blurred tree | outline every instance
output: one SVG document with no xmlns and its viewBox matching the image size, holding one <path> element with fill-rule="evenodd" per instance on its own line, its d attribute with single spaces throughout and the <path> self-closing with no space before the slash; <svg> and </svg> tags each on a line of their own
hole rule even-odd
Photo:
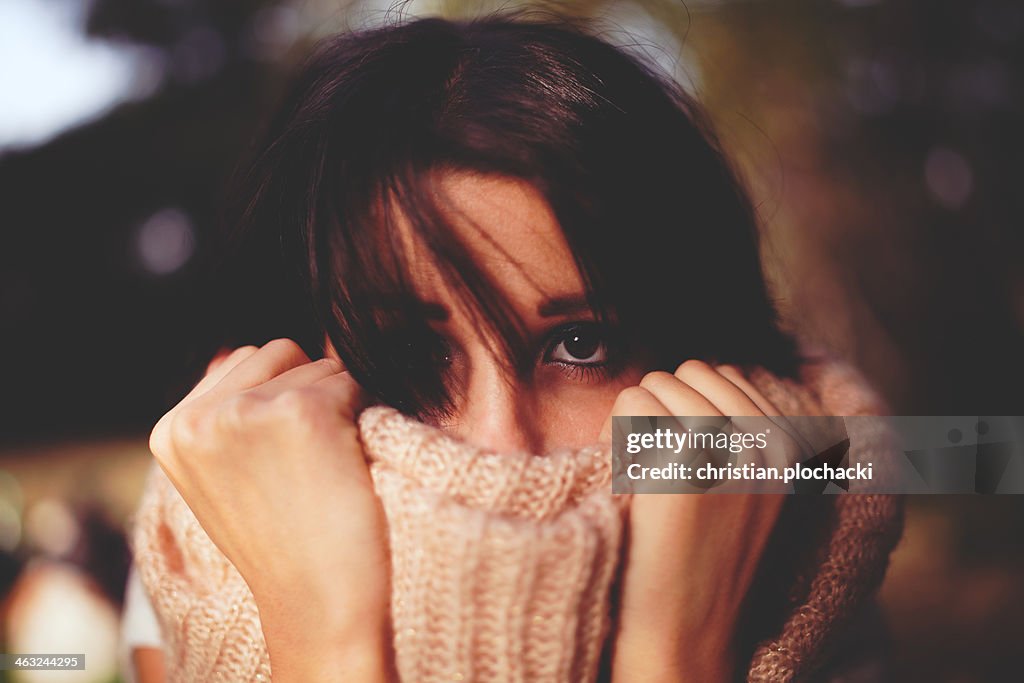
<svg viewBox="0 0 1024 683">
<path fill-rule="evenodd" d="M 194 357 L 206 328 L 199 273 L 216 219 L 222 188 L 274 98 L 287 62 L 287 52 L 265 52 L 276 28 L 269 2 L 167 2 L 105 0 L 96 4 L 89 26 L 95 34 L 147 42 L 165 53 L 166 76 L 150 98 L 117 108 L 101 120 L 69 132 L 40 147 L 0 156 L 0 191 L 4 246 L 0 253 L 0 334 L 3 338 L 3 378 L 9 395 L 18 397 L 6 408 L 1 438 L 6 441 L 146 429 L 193 378 L 201 359 Z M 177 265 L 160 259 L 174 249 L 180 252 Z M 178 216 L 176 225 L 158 217 Z"/>
</svg>

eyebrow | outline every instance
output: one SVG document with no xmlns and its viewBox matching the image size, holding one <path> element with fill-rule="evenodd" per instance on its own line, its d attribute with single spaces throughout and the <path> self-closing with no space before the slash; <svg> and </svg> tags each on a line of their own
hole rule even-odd
<svg viewBox="0 0 1024 683">
<path fill-rule="evenodd" d="M 375 306 L 390 310 L 399 310 L 408 306 L 418 307 L 426 319 L 441 322 L 447 321 L 450 317 L 450 312 L 445 306 L 437 302 L 420 300 L 399 295 L 385 295 L 375 297 Z M 539 316 L 546 318 L 561 316 L 576 315 L 582 313 L 591 312 L 591 308 L 585 297 L 581 295 L 568 295 L 549 298 L 540 303 L 537 309 Z"/>
<path fill-rule="evenodd" d="M 552 317 L 566 315 L 573 315 L 592 311 L 591 307 L 584 296 L 580 295 L 567 295 L 569 296 L 554 297 L 542 302 L 538 307 L 538 314 L 542 317 Z"/>
<path fill-rule="evenodd" d="M 373 305 L 377 308 L 392 311 L 397 311 L 411 307 L 419 309 L 423 316 L 430 321 L 446 322 L 450 316 L 448 309 L 440 303 L 421 300 L 417 298 L 393 294 L 382 294 L 374 297 Z"/>
</svg>

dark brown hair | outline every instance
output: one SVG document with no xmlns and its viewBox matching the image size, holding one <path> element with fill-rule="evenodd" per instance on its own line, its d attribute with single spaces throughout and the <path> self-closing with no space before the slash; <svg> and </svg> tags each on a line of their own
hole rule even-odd
<svg viewBox="0 0 1024 683">
<path fill-rule="evenodd" d="M 228 215 L 230 259 L 220 271 L 221 342 L 258 344 L 282 335 L 298 340 L 312 357 L 320 354 L 325 331 L 355 378 L 378 399 L 413 414 L 446 402 L 448 395 L 424 316 L 410 295 L 396 312 L 382 311 L 378 297 L 411 294 L 393 217 L 401 210 L 432 253 L 447 283 L 501 342 L 507 358 L 518 358 L 524 341 L 523 328 L 449 227 L 434 181 L 445 168 L 510 176 L 531 182 L 549 203 L 570 245 L 596 317 L 620 330 L 624 347 L 651 359 L 652 368 L 672 369 L 686 358 L 764 366 L 780 374 L 792 374 L 797 359 L 792 341 L 778 328 L 759 262 L 757 227 L 752 207 L 695 101 L 671 81 L 626 52 L 599 39 L 578 23 L 498 15 L 470 21 L 424 19 L 340 35 L 321 43 L 298 75 L 254 160 L 244 167 Z"/>
</svg>

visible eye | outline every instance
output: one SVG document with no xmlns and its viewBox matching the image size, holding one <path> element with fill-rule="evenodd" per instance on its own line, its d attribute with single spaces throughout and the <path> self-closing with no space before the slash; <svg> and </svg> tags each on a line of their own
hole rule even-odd
<svg viewBox="0 0 1024 683">
<path fill-rule="evenodd" d="M 408 331 L 402 335 L 395 335 L 392 341 L 392 354 L 407 371 L 421 372 L 449 366 L 452 361 L 452 348 L 446 339 L 430 330 Z"/>
<path fill-rule="evenodd" d="M 452 350 L 448 341 L 442 336 L 435 334 L 426 334 L 420 341 L 421 347 L 417 349 L 418 353 L 414 354 L 427 364 L 436 367 L 446 367 L 450 365 L 452 361 Z"/>
<path fill-rule="evenodd" d="M 601 327 L 595 324 L 578 323 L 557 330 L 552 338 L 552 342 L 545 356 L 545 361 L 562 363 L 569 365 L 602 365 L 608 362 L 609 351 L 604 332 Z"/>
</svg>

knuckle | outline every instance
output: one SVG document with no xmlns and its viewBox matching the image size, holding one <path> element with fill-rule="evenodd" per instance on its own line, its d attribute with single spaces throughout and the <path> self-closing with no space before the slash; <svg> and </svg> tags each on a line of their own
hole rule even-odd
<svg viewBox="0 0 1024 683">
<path fill-rule="evenodd" d="M 747 379 L 746 375 L 738 366 L 732 365 L 717 366 L 717 371 L 724 377 L 741 389 L 746 385 Z M 747 393 L 745 389 L 743 393 Z"/>
<path fill-rule="evenodd" d="M 148 446 L 151 453 L 159 459 L 168 454 L 170 449 L 167 419 L 166 417 L 159 420 L 150 433 L 148 441 Z"/>
<path fill-rule="evenodd" d="M 173 451 L 188 451 L 194 449 L 201 440 L 203 425 L 202 413 L 193 408 L 187 407 L 180 410 L 173 418 L 169 427 L 169 444 Z"/>
<path fill-rule="evenodd" d="M 150 440 L 166 438 L 172 420 L 177 413 L 180 412 L 182 406 L 179 405 L 164 413 L 156 422 L 153 426 L 150 432 Z"/>
<path fill-rule="evenodd" d="M 315 362 L 331 372 L 338 373 L 342 371 L 343 367 L 340 361 L 330 357 L 324 357 Z"/>
<path fill-rule="evenodd" d="M 257 352 L 259 348 L 253 345 L 246 345 L 234 349 L 224 357 L 223 362 L 237 361 L 245 358 Z"/>
<path fill-rule="evenodd" d="M 275 413 L 290 430 L 296 430 L 301 433 L 316 432 L 328 422 L 334 413 L 325 407 L 325 397 L 318 391 L 307 388 L 302 388 L 284 392 L 274 399 L 277 409 Z"/>
<path fill-rule="evenodd" d="M 685 376 L 691 377 L 699 373 L 702 373 L 709 369 L 709 366 L 703 361 L 696 359 L 688 359 L 679 365 L 675 373 L 675 376 L 681 379 Z"/>
<path fill-rule="evenodd" d="M 301 347 L 293 340 L 289 338 L 282 337 L 280 338 L 276 338 L 266 343 L 263 347 L 264 350 L 272 350 L 276 352 L 282 352 L 293 353 L 297 351 L 301 351 Z"/>
<path fill-rule="evenodd" d="M 308 417 L 314 413 L 318 408 L 319 402 L 316 397 L 312 392 L 295 389 L 281 392 L 274 400 L 275 408 L 289 417 L 298 418 Z"/>
<path fill-rule="evenodd" d="M 632 386 L 624 389 L 619 393 L 615 403 L 615 408 L 619 411 L 627 410 L 631 407 L 640 405 L 648 399 L 650 395 L 646 389 L 640 386 Z"/>
<path fill-rule="evenodd" d="M 243 431 L 253 421 L 257 401 L 249 395 L 243 393 L 232 396 L 223 402 L 217 412 L 217 423 L 220 427 L 233 432 Z"/>
<path fill-rule="evenodd" d="M 640 387 L 649 387 L 653 386 L 664 385 L 666 381 L 670 381 L 674 382 L 676 378 L 671 374 L 665 371 L 653 371 L 648 373 L 644 376 L 639 384 Z"/>
<path fill-rule="evenodd" d="M 214 357 L 207 366 L 206 374 L 208 375 L 218 368 L 227 365 L 231 366 L 235 365 L 258 351 L 258 347 L 251 345 L 247 345 L 232 349 L 224 355 L 219 357 Z"/>
</svg>

